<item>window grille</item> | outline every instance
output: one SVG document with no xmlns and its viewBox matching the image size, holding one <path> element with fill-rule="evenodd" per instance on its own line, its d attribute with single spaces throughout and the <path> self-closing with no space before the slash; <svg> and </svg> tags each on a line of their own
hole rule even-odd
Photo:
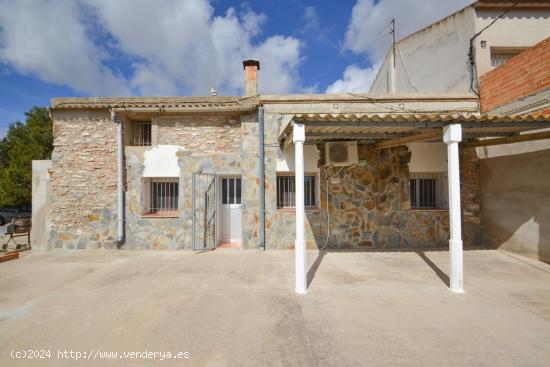
<svg viewBox="0 0 550 367">
<path fill-rule="evenodd" d="M 142 187 L 143 210 L 144 214 L 154 214 L 173 213 L 178 210 L 178 205 L 179 187 L 178 178 L 146 178 Z"/>
<path fill-rule="evenodd" d="M 295 181 L 295 176 L 286 175 L 277 176 L 277 208 L 293 208 L 296 206 Z M 316 176 L 306 175 L 304 178 L 304 205 L 309 208 L 316 207 Z"/>
<path fill-rule="evenodd" d="M 151 121 L 131 121 L 131 146 L 152 146 L 151 129 Z"/>
<path fill-rule="evenodd" d="M 410 184 L 410 195 L 411 207 L 414 209 L 443 209 L 448 207 L 447 200 L 447 192 L 446 188 L 447 184 L 445 173 L 411 173 Z"/>
<path fill-rule="evenodd" d="M 521 53 L 524 49 L 503 49 L 505 50 L 499 49 L 501 50 L 497 49 L 495 50 L 491 50 L 491 65 L 494 69 L 495 68 L 507 62 L 512 58 L 516 56 Z"/>
</svg>

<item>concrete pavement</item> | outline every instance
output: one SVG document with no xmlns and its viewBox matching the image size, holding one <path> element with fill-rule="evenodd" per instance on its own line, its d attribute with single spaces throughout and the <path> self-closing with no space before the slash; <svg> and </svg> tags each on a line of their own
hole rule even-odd
<svg viewBox="0 0 550 367">
<path fill-rule="evenodd" d="M 310 286 L 308 295 L 300 296 L 293 293 L 293 251 L 245 251 L 223 250 L 200 254 L 178 251 L 58 250 L 0 264 L 0 365 L 9 366 L 358 366 L 547 366 L 550 359 L 550 266 L 533 260 L 493 250 L 465 251 L 465 294 L 453 294 L 444 284 L 449 262 L 448 252 L 350 252 L 308 253 Z M 131 358 L 120 353 L 141 352 L 143 358 L 145 350 L 153 352 L 188 352 L 188 359 Z M 51 350 L 51 359 L 12 359 L 13 350 Z M 94 354 L 95 360 L 59 359 L 58 350 Z M 119 352 L 117 358 L 99 359 L 103 352 Z"/>
</svg>

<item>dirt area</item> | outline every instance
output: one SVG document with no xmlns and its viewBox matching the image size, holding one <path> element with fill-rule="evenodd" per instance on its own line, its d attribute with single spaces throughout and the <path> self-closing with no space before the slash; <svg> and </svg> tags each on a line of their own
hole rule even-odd
<svg viewBox="0 0 550 367">
<path fill-rule="evenodd" d="M 447 252 L 382 252 L 370 253 L 348 252 L 308 253 L 310 286 L 307 296 L 293 293 L 293 252 L 220 250 L 200 254 L 170 251 L 60 250 L 41 254 L 34 253 L 20 259 L 0 264 L 0 366 L 11 366 L 302 366 L 547 366 L 550 359 L 550 265 L 495 250 L 465 251 L 465 294 L 451 293 L 445 284 L 449 261 Z M 13 359 L 28 350 L 49 351 L 51 356 L 40 359 Z"/>
</svg>

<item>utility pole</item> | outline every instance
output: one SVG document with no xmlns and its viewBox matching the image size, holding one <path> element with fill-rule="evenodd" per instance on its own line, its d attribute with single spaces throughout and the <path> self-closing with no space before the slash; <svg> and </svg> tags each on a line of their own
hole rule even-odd
<svg viewBox="0 0 550 367">
<path fill-rule="evenodd" d="M 390 23 L 390 32 L 392 35 L 392 51 L 391 55 L 390 76 L 390 86 L 389 90 L 391 94 L 396 92 L 396 25 L 395 18 L 393 18 Z"/>
</svg>

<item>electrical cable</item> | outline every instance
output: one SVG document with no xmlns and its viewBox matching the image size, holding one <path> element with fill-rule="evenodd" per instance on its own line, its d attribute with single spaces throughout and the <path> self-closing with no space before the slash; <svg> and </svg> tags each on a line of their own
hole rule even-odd
<svg viewBox="0 0 550 367">
<path fill-rule="evenodd" d="M 420 93 L 418 89 L 416 87 L 412 82 L 412 80 L 409 74 L 406 66 L 404 60 L 404 56 L 399 46 L 399 42 L 397 42 L 396 45 L 396 47 L 399 53 L 400 57 L 401 64 L 403 65 L 403 68 L 405 72 L 405 74 L 408 80 L 408 84 L 418 93 Z"/>
<path fill-rule="evenodd" d="M 474 35 L 470 40 L 468 55 L 468 60 L 470 72 L 470 90 L 475 93 L 478 98 L 480 97 L 480 91 L 474 88 L 474 83 L 478 78 L 477 70 L 475 60 L 475 55 L 474 40 L 480 35 L 487 29 L 489 28 L 500 19 L 506 15 L 506 14 L 520 3 L 520 1 L 516 1 L 515 3 L 508 8 L 501 14 L 496 18 L 489 24 Z"/>
</svg>

